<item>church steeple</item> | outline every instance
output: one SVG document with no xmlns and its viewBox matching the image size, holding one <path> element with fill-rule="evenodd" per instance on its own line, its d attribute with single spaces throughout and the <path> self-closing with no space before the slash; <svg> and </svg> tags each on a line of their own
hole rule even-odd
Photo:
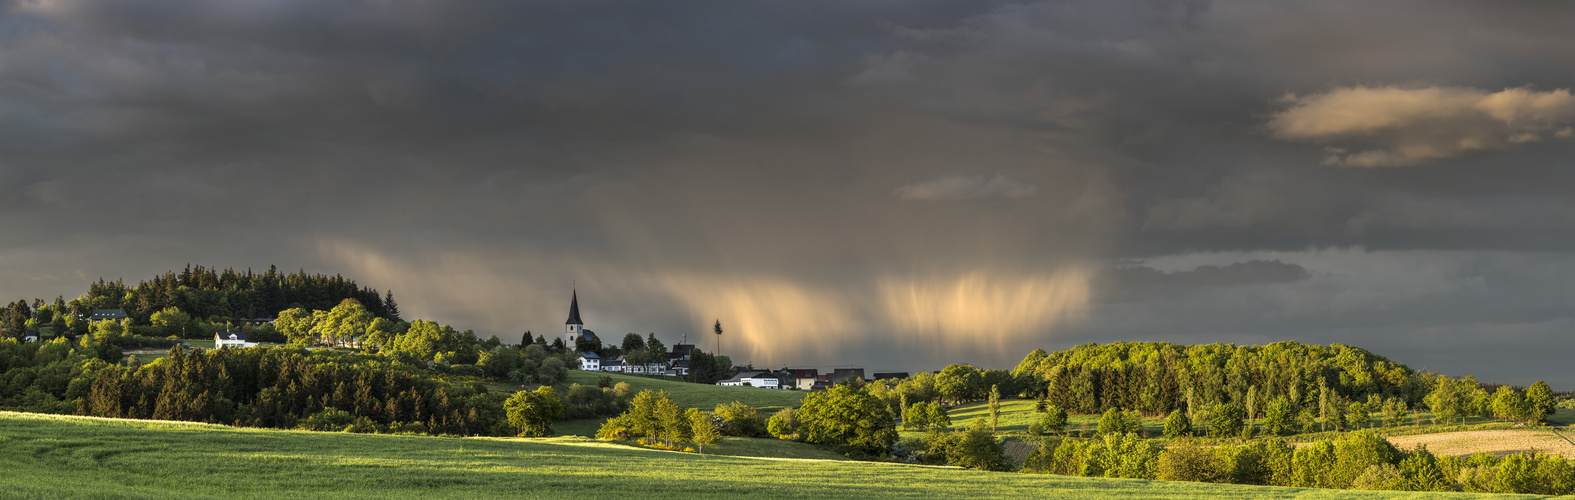
<svg viewBox="0 0 1575 500">
<path fill-rule="evenodd" d="M 581 319 L 577 302 L 577 289 L 571 297 L 571 303 L 568 320 L 566 322 L 566 331 L 570 334 L 578 334 L 583 328 L 583 322 Z"/>
</svg>

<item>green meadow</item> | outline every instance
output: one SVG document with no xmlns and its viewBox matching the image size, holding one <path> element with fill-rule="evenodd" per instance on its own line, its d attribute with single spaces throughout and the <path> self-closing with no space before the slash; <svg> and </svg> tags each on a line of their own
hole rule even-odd
<svg viewBox="0 0 1575 500">
<path fill-rule="evenodd" d="M 11 498 L 597 498 L 803 498 L 824 499 L 917 498 L 1019 499 L 1026 498 L 1166 498 L 1170 499 L 1261 498 L 1439 498 L 1440 494 L 1320 490 L 995 473 L 954 468 L 851 461 L 714 456 L 639 449 L 580 438 L 448 438 L 249 429 L 202 424 L 72 417 L 0 412 L 0 496 Z M 1486 498 L 1492 495 L 1450 494 L 1449 498 Z"/>
<path fill-rule="evenodd" d="M 568 386 L 573 383 L 595 386 L 603 375 L 610 378 L 613 384 L 627 381 L 635 393 L 644 390 L 666 390 L 673 402 L 681 407 L 710 410 L 722 403 L 741 402 L 759 410 L 764 418 L 783 408 L 800 406 L 802 400 L 808 393 L 801 391 L 765 389 L 695 384 L 654 377 L 570 370 L 564 382 L 557 387 L 561 395 L 566 393 Z M 554 423 L 554 430 L 557 434 L 593 437 L 606 418 L 562 420 Z"/>
</svg>

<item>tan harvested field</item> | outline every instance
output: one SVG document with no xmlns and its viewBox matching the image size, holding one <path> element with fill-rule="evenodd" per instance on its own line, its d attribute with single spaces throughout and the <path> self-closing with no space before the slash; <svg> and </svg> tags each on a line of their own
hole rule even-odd
<svg viewBox="0 0 1575 500">
<path fill-rule="evenodd" d="M 1546 453 L 1559 455 L 1567 459 L 1575 459 L 1575 446 L 1569 439 L 1575 439 L 1569 432 L 1544 429 L 1527 429 L 1523 430 L 1489 430 L 1456 432 L 1388 437 L 1389 441 L 1401 450 L 1408 450 L 1424 443 L 1432 453 L 1440 455 L 1467 456 L 1471 454 L 1485 452 L 1503 456 L 1511 453 L 1534 450 Z"/>
</svg>

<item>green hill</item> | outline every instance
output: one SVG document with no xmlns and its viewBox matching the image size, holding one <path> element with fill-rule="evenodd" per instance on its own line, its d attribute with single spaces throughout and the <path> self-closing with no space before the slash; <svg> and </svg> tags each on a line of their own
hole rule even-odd
<svg viewBox="0 0 1575 500">
<path fill-rule="evenodd" d="M 667 391 L 673 402 L 682 407 L 710 409 L 722 403 L 740 402 L 764 411 L 773 411 L 788 407 L 797 407 L 807 393 L 802 391 L 765 389 L 697 384 L 641 376 L 570 370 L 560 389 L 574 383 L 585 385 L 596 385 L 601 376 L 611 377 L 612 383 L 628 382 L 636 392 L 647 389 Z"/>
<path fill-rule="evenodd" d="M 884 463 L 707 456 L 631 448 L 584 439 L 444 438 L 249 429 L 204 424 L 72 417 L 0 412 L 0 470 L 0 495 L 9 498 L 443 498 L 811 498 L 966 498 L 970 499 L 1073 498 L 1427 498 L 1437 493 L 1361 492 L 1087 478 L 1004 473 Z"/>
</svg>

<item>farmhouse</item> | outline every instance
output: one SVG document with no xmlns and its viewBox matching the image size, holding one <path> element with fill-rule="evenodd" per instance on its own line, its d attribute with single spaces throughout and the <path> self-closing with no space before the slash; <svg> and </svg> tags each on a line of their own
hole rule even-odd
<svg viewBox="0 0 1575 500">
<path fill-rule="evenodd" d="M 775 374 L 769 371 L 752 371 L 748 372 L 741 372 L 732 378 L 718 382 L 716 385 L 723 386 L 749 386 L 758 388 L 779 389 L 784 388 L 781 383 L 781 379 Z"/>
<path fill-rule="evenodd" d="M 119 321 L 128 317 L 127 313 L 122 309 L 94 309 L 88 318 L 89 321 L 112 320 Z"/>
<path fill-rule="evenodd" d="M 257 345 L 256 343 L 247 342 L 246 333 L 238 331 L 228 331 L 224 332 L 215 332 L 215 349 L 230 347 L 253 347 Z"/>
<path fill-rule="evenodd" d="M 596 371 L 601 371 L 600 357 L 596 352 L 579 352 L 579 370 Z"/>
</svg>

